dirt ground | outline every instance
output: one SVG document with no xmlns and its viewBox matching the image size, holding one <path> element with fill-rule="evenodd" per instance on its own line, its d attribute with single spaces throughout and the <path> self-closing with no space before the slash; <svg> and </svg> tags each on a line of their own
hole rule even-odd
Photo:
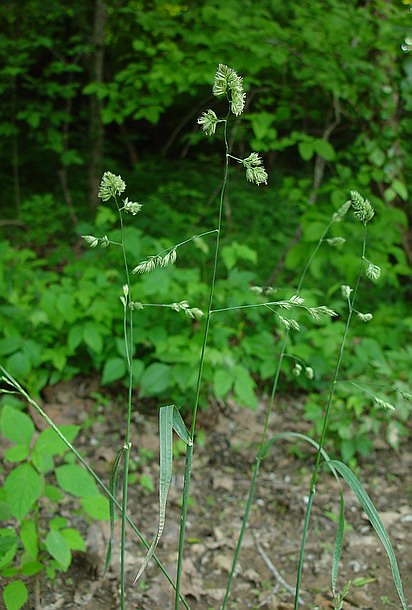
<svg viewBox="0 0 412 610">
<path fill-rule="evenodd" d="M 215 405 L 200 415 L 201 440 L 195 448 L 182 590 L 192 610 L 218 610 L 221 605 L 247 498 L 256 449 L 263 425 L 266 399 L 262 398 L 256 413 L 233 404 Z M 284 441 L 274 446 L 262 464 L 248 526 L 227 609 L 289 610 L 293 608 L 293 596 L 304 512 L 314 458 L 311 449 Z M 63 507 L 64 516 L 82 531 L 87 541 L 88 553 L 77 553 L 68 572 L 57 576 L 56 581 L 30 580 L 31 596 L 25 608 L 47 610 L 67 609 L 102 610 L 120 609 L 119 522 L 116 526 L 116 541 L 109 572 L 102 578 L 109 528 L 107 523 L 88 522 L 76 513 L 74 504 L 69 501 Z M 373 455 L 360 463 L 357 473 L 371 497 L 387 529 L 397 556 L 406 598 L 412 609 L 412 446 L 405 443 L 398 453 L 389 450 L 377 439 Z M 94 381 L 77 381 L 57 386 L 45 393 L 44 409 L 56 423 L 83 424 L 75 445 L 107 482 L 113 459 L 122 443 L 123 414 L 118 402 L 96 394 L 98 387 Z M 342 608 L 380 610 L 401 607 L 391 576 L 390 564 L 384 550 L 352 492 L 343 483 L 347 524 L 339 578 L 340 588 L 349 580 L 353 583 Z M 333 477 L 325 472 L 318 483 L 307 546 L 302 585 L 302 608 L 325 610 L 334 607 L 330 595 L 331 563 L 339 504 L 338 486 Z M 173 608 L 173 591 L 153 561 L 136 586 L 133 581 L 144 557 L 144 550 L 130 530 L 126 552 L 127 610 L 165 610 Z M 174 475 L 169 495 L 165 530 L 156 553 L 173 577 L 177 553 L 184 456 L 177 455 L 174 464 Z M 145 412 L 134 416 L 132 431 L 133 445 L 149 457 L 136 463 L 136 475 L 152 477 L 156 487 L 158 472 L 158 441 L 156 408 L 145 408 Z M 134 482 L 129 489 L 129 514 L 148 541 L 152 541 L 157 529 L 158 494 Z M 270 420 L 270 435 L 287 430 L 305 433 L 310 426 L 303 419 L 302 398 L 282 397 L 277 403 Z"/>
</svg>

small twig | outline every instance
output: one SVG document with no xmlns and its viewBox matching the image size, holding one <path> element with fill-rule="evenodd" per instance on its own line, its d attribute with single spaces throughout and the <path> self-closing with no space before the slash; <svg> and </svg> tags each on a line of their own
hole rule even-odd
<svg viewBox="0 0 412 610">
<path fill-rule="evenodd" d="M 253 532 L 254 541 L 257 549 L 262 558 L 272 574 L 276 579 L 280 585 L 284 587 L 292 596 L 295 596 L 295 588 L 288 584 L 283 578 L 277 569 L 271 561 L 265 552 L 258 539 L 260 534 Z M 304 600 L 301 598 L 299 598 L 299 603 L 303 604 Z"/>
<path fill-rule="evenodd" d="M 38 573 L 35 577 L 34 587 L 35 609 L 36 610 L 41 610 L 41 606 L 40 585 L 40 581 Z"/>
</svg>

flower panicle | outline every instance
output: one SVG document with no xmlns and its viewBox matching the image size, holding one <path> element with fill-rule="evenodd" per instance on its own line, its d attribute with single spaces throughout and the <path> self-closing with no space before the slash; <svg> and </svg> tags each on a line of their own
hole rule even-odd
<svg viewBox="0 0 412 610">
<path fill-rule="evenodd" d="M 317 307 L 311 307 L 307 308 L 307 311 L 310 316 L 316 321 L 320 321 L 322 318 L 327 317 L 337 317 L 338 314 L 333 310 L 329 308 L 326 306 L 321 306 Z"/>
<path fill-rule="evenodd" d="M 332 216 L 333 223 L 334 222 L 341 222 L 351 206 L 351 200 L 347 200 Z"/>
<path fill-rule="evenodd" d="M 213 90 L 213 95 L 218 96 L 223 95 L 227 95 L 229 99 L 231 112 L 236 116 L 239 116 L 243 112 L 245 105 L 245 101 L 246 95 L 243 89 L 243 78 L 238 75 L 235 70 L 223 64 L 219 64 L 217 70 L 214 81 Z"/>
<path fill-rule="evenodd" d="M 194 319 L 199 319 L 204 316 L 204 312 L 200 309 L 196 307 L 191 308 L 189 304 L 186 300 L 182 301 L 173 303 L 169 305 L 170 308 L 177 312 L 183 311 L 189 318 Z"/>
<path fill-rule="evenodd" d="M 213 110 L 210 109 L 205 112 L 203 112 L 202 116 L 198 118 L 197 122 L 201 127 L 204 132 L 209 136 L 214 135 L 216 131 L 216 127 L 219 122 L 222 122 L 222 120 L 218 118 L 216 114 Z"/>
<path fill-rule="evenodd" d="M 380 407 L 386 410 L 393 411 L 395 411 L 396 410 L 394 406 L 392 404 L 385 401 L 375 396 L 374 398 L 374 402 L 376 406 Z"/>
<path fill-rule="evenodd" d="M 134 216 L 142 209 L 143 205 L 137 202 L 132 202 L 128 200 L 128 198 L 124 199 L 126 200 L 123 200 L 124 205 L 122 209 L 127 213 L 129 213 L 133 215 Z"/>
<path fill-rule="evenodd" d="M 147 260 L 140 262 L 132 271 L 133 274 L 139 274 L 150 273 L 155 269 L 159 267 L 165 267 L 169 265 L 174 264 L 177 258 L 176 248 L 173 248 L 164 256 L 159 255 L 149 256 Z"/>
<path fill-rule="evenodd" d="M 375 212 L 370 202 L 366 199 L 361 196 L 359 192 L 353 190 L 350 194 L 351 200 L 351 204 L 356 218 L 365 224 L 370 221 L 373 217 Z"/>
<path fill-rule="evenodd" d="M 111 198 L 119 195 L 124 192 L 126 188 L 126 184 L 123 180 L 120 175 L 116 176 L 116 175 L 108 171 L 103 174 L 98 192 L 98 197 L 102 199 L 102 201 L 106 202 Z"/>
<path fill-rule="evenodd" d="M 379 266 L 372 264 L 369 260 L 368 262 L 368 266 L 365 272 L 366 276 L 371 280 L 373 281 L 377 281 L 380 277 L 381 273 L 381 270 Z"/>
<path fill-rule="evenodd" d="M 372 320 L 373 318 L 373 314 L 369 313 L 364 314 L 360 312 L 358 312 L 357 314 L 357 318 L 366 323 Z"/>
<path fill-rule="evenodd" d="M 100 241 L 100 247 L 105 248 L 109 246 L 110 242 L 109 238 L 106 235 L 101 238 L 96 237 L 91 235 L 82 235 L 81 237 L 90 248 L 96 248 L 99 244 Z"/>
<path fill-rule="evenodd" d="M 262 160 L 258 153 L 252 152 L 248 157 L 239 161 L 245 167 L 246 171 L 246 179 L 250 182 L 257 184 L 258 186 L 261 184 L 267 184 L 268 175 L 263 165 Z"/>
<path fill-rule="evenodd" d="M 334 246 L 338 246 L 344 244 L 346 241 L 346 239 L 342 237 L 338 236 L 337 237 L 329 238 L 328 238 L 325 240 L 329 245 Z"/>
</svg>

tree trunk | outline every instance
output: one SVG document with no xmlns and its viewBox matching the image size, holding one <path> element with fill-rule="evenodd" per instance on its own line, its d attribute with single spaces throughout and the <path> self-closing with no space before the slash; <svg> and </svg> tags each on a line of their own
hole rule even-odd
<svg viewBox="0 0 412 610">
<path fill-rule="evenodd" d="M 90 100 L 90 121 L 89 125 L 90 147 L 90 152 L 88 172 L 89 184 L 89 201 L 92 208 L 96 207 L 98 189 L 102 171 L 102 166 L 104 142 L 104 127 L 102 119 L 102 103 L 96 94 L 92 94 Z M 102 83 L 103 79 L 105 36 L 105 30 L 107 19 L 107 6 L 104 0 L 96 0 L 95 4 L 93 34 L 93 55 L 91 59 L 91 81 L 97 83 Z"/>
</svg>

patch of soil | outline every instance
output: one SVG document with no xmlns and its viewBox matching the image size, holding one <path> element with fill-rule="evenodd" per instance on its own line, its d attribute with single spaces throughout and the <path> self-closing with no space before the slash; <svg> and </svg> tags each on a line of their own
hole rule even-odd
<svg viewBox="0 0 412 610">
<path fill-rule="evenodd" d="M 192 610 L 218 610 L 221 606 L 247 500 L 255 455 L 264 421 L 266 400 L 262 399 L 255 413 L 232 404 L 221 407 L 215 404 L 203 415 L 203 440 L 195 448 L 182 589 Z M 282 441 L 274 445 L 261 466 L 253 504 L 227 609 L 289 610 L 293 608 L 293 597 L 303 520 L 314 459 L 314 452 L 299 444 L 300 459 L 295 445 Z M 109 530 L 108 523 L 79 521 L 76 516 L 75 526 L 81 529 L 87 541 L 88 553 L 76 553 L 68 573 L 59 573 L 55 581 L 30 580 L 31 596 L 26 608 L 49 610 L 67 609 L 106 610 L 120 609 L 119 520 L 116 524 L 116 536 L 111 565 L 105 577 L 103 573 Z M 371 497 L 387 529 L 396 553 L 407 601 L 412 599 L 412 447 L 404 445 L 396 454 L 377 443 L 373 455 L 361 463 L 358 475 Z M 354 495 L 343 483 L 347 526 L 338 583 L 341 588 L 349 579 L 352 584 L 343 609 L 381 610 L 400 607 L 387 556 Z M 96 401 L 90 397 L 97 384 L 75 381 L 57 386 L 47 394 L 44 409 L 60 423 L 80 423 L 84 428 L 75 445 L 107 483 L 112 462 L 123 441 L 124 414 L 119 406 L 106 401 L 96 410 Z M 339 506 L 339 488 L 333 476 L 323 471 L 317 487 L 307 543 L 302 584 L 302 608 L 333 609 L 330 590 L 332 556 Z M 156 610 L 173 608 L 173 590 L 153 561 L 137 584 L 132 584 L 146 552 L 130 529 L 126 551 L 127 610 Z M 156 553 L 173 578 L 175 572 L 180 518 L 179 505 L 183 481 L 184 457 L 177 455 L 174 464 L 174 477 L 169 495 L 165 530 Z M 138 475 L 158 477 L 158 439 L 156 410 L 133 417 L 132 436 Z M 129 514 L 148 541 L 152 541 L 157 529 L 158 495 L 135 483 L 129 489 Z M 304 433 L 308 428 L 299 399 L 284 397 L 275 407 L 269 422 L 269 436 L 288 430 Z M 64 506 L 65 514 L 72 515 L 77 507 L 74 500 Z M 139 460 L 138 455 L 142 448 L 144 456 L 153 452 L 153 460 Z"/>
</svg>

